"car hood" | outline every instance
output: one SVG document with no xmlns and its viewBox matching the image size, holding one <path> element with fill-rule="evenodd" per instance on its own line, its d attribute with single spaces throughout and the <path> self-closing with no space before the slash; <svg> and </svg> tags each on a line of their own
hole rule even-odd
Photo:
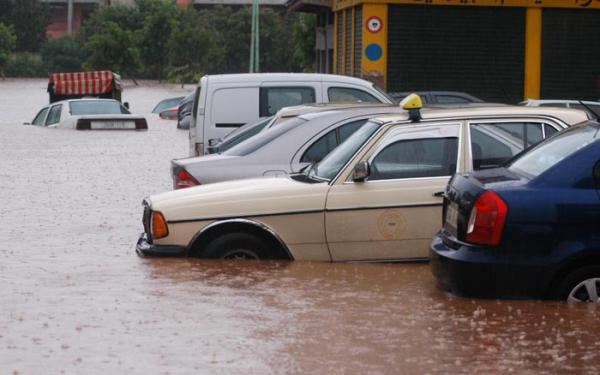
<svg viewBox="0 0 600 375">
<path fill-rule="evenodd" d="M 279 178 L 259 178 L 230 181 L 205 185 L 153 195 L 147 198 L 153 210 L 162 212 L 167 221 L 208 220 L 220 218 L 245 217 L 264 215 L 277 215 L 289 213 L 298 213 L 323 210 L 329 185 L 325 183 L 314 183 L 300 182 L 288 177 Z"/>
</svg>

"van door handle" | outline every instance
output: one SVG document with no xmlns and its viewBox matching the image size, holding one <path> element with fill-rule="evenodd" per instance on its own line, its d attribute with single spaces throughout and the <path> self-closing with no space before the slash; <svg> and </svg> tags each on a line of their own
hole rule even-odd
<svg viewBox="0 0 600 375">
<path fill-rule="evenodd" d="M 441 191 L 433 193 L 434 198 L 435 197 L 438 197 L 447 198 L 447 194 L 446 196 L 445 191 Z"/>
</svg>

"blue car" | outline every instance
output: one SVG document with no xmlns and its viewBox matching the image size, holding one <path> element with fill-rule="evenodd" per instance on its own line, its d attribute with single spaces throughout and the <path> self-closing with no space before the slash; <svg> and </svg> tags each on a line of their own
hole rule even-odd
<svg viewBox="0 0 600 375">
<path fill-rule="evenodd" d="M 600 302 L 600 123 L 589 121 L 572 127 L 543 142 L 512 160 L 504 167 L 478 171 L 467 175 L 455 175 L 450 181 L 445 194 L 443 213 L 443 226 L 431 243 L 431 267 L 440 287 L 459 295 L 489 298 L 534 298 Z"/>
</svg>

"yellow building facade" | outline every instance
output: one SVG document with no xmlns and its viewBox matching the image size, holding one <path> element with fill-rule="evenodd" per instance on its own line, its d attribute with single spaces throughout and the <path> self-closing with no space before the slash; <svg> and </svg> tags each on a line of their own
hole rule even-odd
<svg viewBox="0 0 600 375">
<path fill-rule="evenodd" d="M 600 0 L 333 0 L 334 24 L 334 73 L 366 78 L 391 92 L 442 90 L 447 91 L 464 91 L 490 101 L 513 102 L 528 98 L 537 99 L 542 98 L 599 100 L 600 94 Z"/>
</svg>

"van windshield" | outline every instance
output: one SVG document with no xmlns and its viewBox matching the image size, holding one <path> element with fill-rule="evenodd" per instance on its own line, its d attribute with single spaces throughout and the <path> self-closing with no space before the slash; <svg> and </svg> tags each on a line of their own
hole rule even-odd
<svg viewBox="0 0 600 375">
<path fill-rule="evenodd" d="M 306 122 L 307 121 L 298 117 L 286 121 L 275 127 L 269 129 L 260 133 L 231 148 L 223 153 L 224 155 L 239 156 L 244 156 L 252 153 L 269 143 L 283 134 Z"/>
</svg>

